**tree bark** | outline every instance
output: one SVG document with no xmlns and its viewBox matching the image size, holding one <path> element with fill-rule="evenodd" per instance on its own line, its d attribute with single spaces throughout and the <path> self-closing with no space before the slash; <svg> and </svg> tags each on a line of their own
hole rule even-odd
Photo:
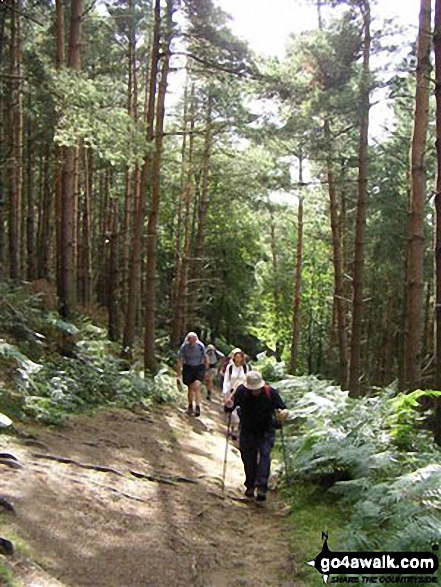
<svg viewBox="0 0 441 587">
<path fill-rule="evenodd" d="M 139 189 L 140 170 L 137 164 L 134 171 L 127 166 L 125 175 L 124 198 L 124 211 L 122 223 L 121 237 L 122 241 L 121 246 L 121 264 L 122 270 L 120 271 L 121 281 L 120 289 L 121 291 L 121 301 L 123 312 L 126 312 L 128 304 L 128 289 L 130 270 L 130 239 L 134 218 L 134 195 Z M 137 119 L 137 102 L 138 98 L 137 94 L 136 55 L 136 34 L 132 12 L 133 6 L 133 0 L 129 0 L 130 18 L 130 22 L 128 40 L 128 79 L 127 110 L 129 115 L 135 120 Z"/>
<path fill-rule="evenodd" d="M 112 205 L 112 214 L 110 242 L 109 271 L 109 290 L 108 313 L 109 317 L 108 326 L 109 338 L 113 341 L 117 341 L 119 337 L 119 311 L 118 288 L 118 259 L 119 255 L 118 246 L 118 198 L 114 197 Z"/>
<path fill-rule="evenodd" d="M 27 201 L 26 231 L 27 233 L 26 243 L 27 247 L 27 279 L 32 282 L 36 277 L 36 253 L 35 230 L 35 221 L 36 211 L 34 185 L 34 157 L 33 138 L 30 125 L 28 125 L 27 132 L 27 143 L 26 156 L 27 160 L 26 177 Z M 27 104 L 30 108 L 31 103 Z"/>
<path fill-rule="evenodd" d="M 342 245 L 340 231 L 337 194 L 336 187 L 333 164 L 333 151 L 331 141 L 331 134 L 329 120 L 326 120 L 324 126 L 326 143 L 328 148 L 327 161 L 327 170 L 328 186 L 330 205 L 330 220 L 332 233 L 334 276 L 334 303 L 337 326 L 339 353 L 339 382 L 342 390 L 346 390 L 348 382 L 348 359 L 347 352 L 346 319 L 344 301 L 343 267 L 342 250 Z"/>
<path fill-rule="evenodd" d="M 123 339 L 123 354 L 130 358 L 132 354 L 132 349 L 135 335 L 136 317 L 140 288 L 142 235 L 146 209 L 146 194 L 151 182 L 152 162 L 151 152 L 148 152 L 144 159 L 141 175 L 139 193 L 135 195 L 135 213 L 132 244 L 132 252 L 130 268 L 128 302 L 125 318 L 125 323 Z M 147 114 L 147 140 L 149 144 L 153 144 L 154 134 L 154 123 L 158 68 L 160 49 L 160 27 L 161 23 L 160 0 L 156 0 L 154 10 L 154 27 L 152 41 L 151 59 L 148 95 Z"/>
<path fill-rule="evenodd" d="M 15 8 L 20 9 L 20 0 L 11 0 L 11 45 L 10 58 L 11 88 L 10 123 L 11 135 L 11 155 L 9 163 L 11 192 L 10 193 L 9 222 L 9 247 L 10 279 L 18 279 L 21 275 L 21 261 L 20 257 L 22 237 L 22 199 L 23 177 L 23 100 L 21 84 L 21 30 L 20 17 Z"/>
<path fill-rule="evenodd" d="M 275 355 L 278 362 L 282 361 L 282 356 L 284 344 L 280 337 L 282 332 L 281 317 L 281 296 L 279 278 L 279 264 L 276 241 L 276 235 L 274 213 L 269 197 L 268 198 L 267 203 L 270 219 L 270 242 L 273 276 L 273 296 L 275 317 L 274 330 L 276 334 Z"/>
<path fill-rule="evenodd" d="M 429 112 L 430 82 L 429 78 L 431 69 L 430 61 L 431 41 L 431 0 L 421 0 L 417 56 L 415 111 L 412 141 L 410 178 L 411 182 L 410 209 L 409 213 L 408 260 L 406 285 L 407 289 L 406 321 L 404 345 L 405 351 L 405 389 L 414 390 L 421 386 L 421 357 L 423 326 L 424 287 L 423 276 L 424 254 L 425 243 L 424 238 L 424 219 L 426 200 L 426 165 L 425 160 Z"/>
<path fill-rule="evenodd" d="M 299 196 L 298 208 L 297 231 L 296 266 L 294 292 L 293 317 L 293 324 L 290 359 L 290 373 L 294 375 L 297 371 L 298 352 L 300 328 L 301 306 L 301 286 L 302 276 L 303 254 L 303 198 L 301 194 Z M 303 158 L 300 154 L 299 161 L 299 184 L 303 184 Z M 309 333 L 311 333 L 312 324 L 310 321 L 310 328 Z M 308 362 L 310 362 L 311 356 L 310 350 Z"/>
<path fill-rule="evenodd" d="M 163 145 L 163 138 L 165 111 L 165 101 L 170 59 L 170 48 L 173 32 L 173 23 L 172 19 L 174 7 L 174 0 L 167 0 L 164 37 L 164 41 L 162 49 L 162 61 L 157 101 L 155 133 L 155 151 L 153 155 L 152 170 L 152 188 L 151 209 L 149 217 L 147 232 L 147 258 L 145 320 L 144 355 L 144 366 L 146 371 L 156 372 L 155 344 L 155 326 L 156 304 L 155 292 L 156 280 L 157 246 L 157 228 L 161 197 L 161 165 Z"/>
<path fill-rule="evenodd" d="M 193 85 L 190 100 L 190 135 L 187 154 L 186 133 L 187 129 L 188 91 L 185 98 L 184 113 L 184 131 L 182 147 L 182 175 L 180 201 L 178 208 L 179 221 L 176 239 L 177 250 L 176 269 L 176 284 L 174 304 L 174 313 L 171 342 L 173 347 L 177 347 L 183 335 L 186 324 L 187 288 L 190 247 L 191 219 L 191 208 L 195 190 L 193 168 L 194 136 L 193 132 L 195 123 L 194 102 L 194 87 Z"/>
<path fill-rule="evenodd" d="M 37 236 L 37 278 L 49 279 L 49 274 L 50 244 L 51 244 L 53 232 L 52 224 L 53 214 L 53 200 L 50 188 L 49 165 L 50 153 L 49 148 L 44 158 L 43 156 L 40 166 L 40 173 L 41 177 L 40 184 L 40 206 Z"/>
<path fill-rule="evenodd" d="M 89 148 L 84 151 L 84 189 L 82 203 L 82 208 L 80 217 L 81 223 L 80 228 L 81 232 L 79 240 L 78 259 L 78 273 L 77 271 L 79 299 L 84 308 L 89 307 L 92 301 L 92 232 L 91 203 L 93 195 L 93 187 L 94 165 L 93 150 Z"/>
<path fill-rule="evenodd" d="M 6 216 L 5 212 L 6 202 L 5 177 L 5 173 L 2 165 L 0 165 L 0 280 L 4 279 L 6 275 Z M 7 143 L 7 110 L 6 112 L 7 101 L 5 97 L 7 86 L 6 82 L 0 78 L 0 156 L 2 161 L 7 160 L 9 147 Z M 7 11 L 5 3 L 0 3 L 0 64 L 3 64 L 6 15 Z"/>
<path fill-rule="evenodd" d="M 353 301 L 351 351 L 349 381 L 350 396 L 357 397 L 361 392 L 360 382 L 361 374 L 361 344 L 363 325 L 363 290 L 364 268 L 364 243 L 367 213 L 368 193 L 367 185 L 368 179 L 368 140 L 370 101 L 370 81 L 371 17 L 369 0 L 361 0 L 360 7 L 363 17 L 364 31 L 363 54 L 363 69 L 360 90 L 360 102 L 359 106 L 360 118 L 360 127 L 358 161 L 358 183 L 357 206 L 354 259 L 353 284 Z"/>
<path fill-rule="evenodd" d="M 188 307 L 187 311 L 190 324 L 193 329 L 197 320 L 197 308 L 200 295 L 200 288 L 199 281 L 203 268 L 203 258 L 206 223 L 210 197 L 209 183 L 210 173 L 210 164 L 212 144 L 212 125 L 211 121 L 212 109 L 212 98 L 209 94 L 208 99 L 206 117 L 206 122 L 201 169 L 201 186 L 199 202 L 197 229 L 194 242 L 193 257 L 190 274 L 190 281 L 192 285 L 192 289 L 191 296 L 188 296 Z"/>
<path fill-rule="evenodd" d="M 56 239 L 55 254 L 57 285 L 57 290 L 59 294 L 62 290 L 61 277 L 62 273 L 61 268 L 61 251 L 62 247 L 61 236 L 62 183 L 64 153 L 64 148 L 55 143 L 54 147 L 55 167 L 55 229 Z M 62 0 L 55 0 L 55 28 L 56 42 L 55 65 L 58 72 L 65 62 L 64 33 L 64 12 Z"/>
<path fill-rule="evenodd" d="M 435 366 L 435 390 L 441 390 L 441 0 L 436 0 L 435 5 L 435 19 L 434 42 L 435 64 L 435 85 L 436 107 L 436 144 L 437 166 L 435 205 L 435 212 L 436 216 L 435 225 Z M 435 426 L 434 435 L 436 442 L 441 446 L 441 400 L 438 398 L 435 405 L 435 418 L 434 422 Z"/>
<path fill-rule="evenodd" d="M 75 249 L 77 220 L 76 211 L 76 177 L 77 149 L 73 147 L 65 148 L 65 155 L 62 175 L 61 198 L 60 273 L 59 285 L 60 313 L 66 317 L 71 316 L 74 307 L 76 290 L 75 277 Z M 71 0 L 71 14 L 67 66 L 74 71 L 79 71 L 81 66 L 80 55 L 82 8 L 82 0 Z"/>
</svg>

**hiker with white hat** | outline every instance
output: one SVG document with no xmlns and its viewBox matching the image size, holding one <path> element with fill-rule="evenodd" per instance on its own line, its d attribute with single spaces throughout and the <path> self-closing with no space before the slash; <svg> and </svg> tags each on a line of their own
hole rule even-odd
<svg viewBox="0 0 441 587">
<path fill-rule="evenodd" d="M 205 374 L 205 383 L 207 391 L 207 400 L 210 401 L 211 400 L 214 384 L 214 378 L 216 377 L 218 370 L 217 368 L 218 362 L 225 355 L 217 349 L 213 344 L 208 344 L 206 350 L 206 354 L 208 362 L 208 367 Z"/>
<path fill-rule="evenodd" d="M 261 503 L 265 501 L 268 487 L 268 481 L 270 473 L 270 452 L 274 445 L 276 424 L 275 417 L 282 423 L 286 420 L 288 413 L 286 406 L 277 390 L 265 384 L 261 374 L 254 370 L 247 373 L 245 384 L 239 385 L 232 396 L 225 399 L 225 412 L 232 412 L 239 406 L 241 415 L 240 450 L 245 472 L 246 497 L 253 498 L 257 489 L 256 501 Z"/>
<path fill-rule="evenodd" d="M 199 339 L 195 332 L 189 332 L 180 348 L 178 355 L 177 368 L 176 367 L 178 387 L 180 386 L 181 375 L 184 384 L 188 386 L 188 407 L 186 411 L 188 415 L 200 416 L 200 410 L 201 398 L 200 387 L 205 375 L 205 371 L 208 364 L 205 346 Z M 195 401 L 195 408 L 193 411 L 193 401 Z"/>
<path fill-rule="evenodd" d="M 231 359 L 225 370 L 223 384 L 222 393 L 224 397 L 229 397 L 237 388 L 241 384 L 245 382 L 247 372 L 251 370 L 251 366 L 245 362 L 245 353 L 239 348 L 235 348 L 231 353 Z M 240 422 L 239 412 L 237 408 L 231 415 L 231 427 L 230 431 L 232 440 L 236 440 L 239 432 Z"/>
</svg>

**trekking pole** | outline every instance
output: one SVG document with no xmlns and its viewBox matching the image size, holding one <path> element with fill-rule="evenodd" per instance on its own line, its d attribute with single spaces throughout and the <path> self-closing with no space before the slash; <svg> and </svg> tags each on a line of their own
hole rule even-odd
<svg viewBox="0 0 441 587">
<path fill-rule="evenodd" d="M 283 427 L 283 423 L 281 423 L 280 431 L 281 431 L 282 454 L 283 456 L 285 471 L 286 481 L 287 479 L 288 484 L 290 484 L 290 475 L 287 458 L 285 441 Z"/>
<path fill-rule="evenodd" d="M 228 449 L 229 440 L 231 424 L 232 415 L 231 411 L 228 415 L 227 429 L 225 450 L 223 466 L 222 483 L 222 491 L 224 498 L 225 496 L 225 483 L 227 467 Z"/>
</svg>

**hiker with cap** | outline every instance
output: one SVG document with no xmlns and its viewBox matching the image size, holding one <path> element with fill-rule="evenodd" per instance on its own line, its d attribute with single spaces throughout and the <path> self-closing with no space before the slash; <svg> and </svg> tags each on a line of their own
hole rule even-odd
<svg viewBox="0 0 441 587">
<path fill-rule="evenodd" d="M 245 382 L 247 372 L 251 370 L 251 366 L 247 365 L 245 361 L 245 353 L 240 348 L 236 348 L 231 352 L 232 357 L 225 371 L 222 392 L 224 398 L 230 396 L 237 388 L 241 384 Z M 231 415 L 231 439 L 236 440 L 239 432 L 240 422 L 239 409 L 236 409 Z"/>
<path fill-rule="evenodd" d="M 208 344 L 206 350 L 206 354 L 208 363 L 208 367 L 205 374 L 205 383 L 207 391 L 207 400 L 211 401 L 212 394 L 214 385 L 214 378 L 216 377 L 218 369 L 217 370 L 217 365 L 220 359 L 224 357 L 224 354 L 217 349 L 213 344 Z"/>
<path fill-rule="evenodd" d="M 205 371 L 208 364 L 205 347 L 195 332 L 189 332 L 179 350 L 176 370 L 177 374 L 178 387 L 182 376 L 183 383 L 188 386 L 188 406 L 186 413 L 190 415 L 200 416 L 200 410 L 201 398 L 200 387 L 205 375 Z M 193 402 L 195 402 L 195 408 L 193 412 Z"/>
<path fill-rule="evenodd" d="M 238 406 L 240 410 L 241 427 L 240 434 L 240 450 L 245 472 L 246 497 L 253 498 L 257 489 L 257 494 L 256 500 L 263 503 L 266 499 L 270 469 L 270 453 L 275 441 L 276 416 L 280 423 L 284 422 L 288 415 L 288 411 L 278 391 L 265 383 L 260 373 L 252 370 L 247 374 L 245 383 L 238 386 L 233 395 L 225 397 L 225 412 L 233 412 Z"/>
</svg>

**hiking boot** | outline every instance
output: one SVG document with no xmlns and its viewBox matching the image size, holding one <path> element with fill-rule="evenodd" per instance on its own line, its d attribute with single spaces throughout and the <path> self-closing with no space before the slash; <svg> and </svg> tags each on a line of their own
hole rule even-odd
<svg viewBox="0 0 441 587">
<path fill-rule="evenodd" d="M 257 502 L 262 503 L 266 501 L 266 494 L 262 492 L 258 492 L 256 499 Z"/>
<path fill-rule="evenodd" d="M 206 397 L 207 401 L 211 401 L 211 392 L 207 392 L 207 396 Z"/>
<path fill-rule="evenodd" d="M 185 412 L 186 414 L 190 416 L 193 415 L 193 408 L 192 406 L 188 406 L 188 407 Z"/>
<path fill-rule="evenodd" d="M 199 417 L 201 412 L 200 407 L 201 406 L 197 405 L 195 411 L 194 415 L 196 416 L 194 417 Z"/>
<path fill-rule="evenodd" d="M 245 496 L 248 498 L 253 498 L 254 496 L 254 492 L 255 492 L 254 488 L 247 488 L 245 492 Z"/>
</svg>

